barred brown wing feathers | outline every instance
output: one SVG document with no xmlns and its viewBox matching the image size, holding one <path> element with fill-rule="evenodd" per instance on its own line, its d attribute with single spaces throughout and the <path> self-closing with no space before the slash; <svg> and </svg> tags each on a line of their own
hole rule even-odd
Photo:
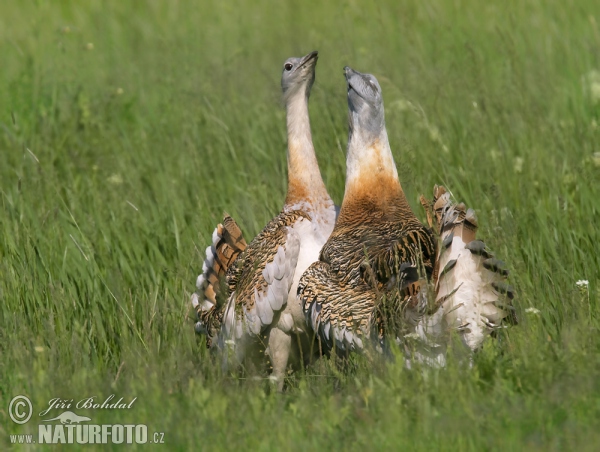
<svg viewBox="0 0 600 452">
<path fill-rule="evenodd" d="M 280 310 L 287 300 L 287 296 L 292 282 L 300 246 L 298 235 L 292 228 L 304 219 L 310 220 L 310 215 L 301 211 L 284 211 L 268 223 L 258 236 L 247 246 L 241 230 L 232 218 L 226 215 L 222 224 L 218 225 L 213 234 L 213 244 L 207 248 L 203 271 L 197 282 L 197 290 L 192 297 L 192 303 L 197 313 L 196 332 L 208 335 L 207 345 L 211 345 L 214 337 L 218 334 L 223 324 L 227 300 L 235 293 L 234 301 L 236 317 L 244 317 L 251 331 L 257 334 L 272 321 L 274 312 Z"/>
<path fill-rule="evenodd" d="M 213 266 L 209 268 L 209 283 L 208 287 L 213 287 L 216 294 L 220 292 L 218 285 L 218 281 L 226 275 L 239 255 L 246 249 L 247 245 L 240 228 L 230 215 L 226 214 L 222 224 L 218 225 L 216 232 L 219 238 L 218 242 L 212 247 L 213 251 L 214 261 Z M 225 299 L 228 297 L 229 293 L 227 293 Z"/>
<path fill-rule="evenodd" d="M 379 281 L 386 283 L 393 278 L 402 278 L 407 285 L 416 281 L 420 278 L 427 278 L 431 276 L 433 269 L 432 259 L 435 254 L 435 244 L 432 232 L 424 227 L 420 227 L 398 234 L 394 237 L 383 243 L 383 248 L 377 252 L 373 259 L 373 264 Z"/>
<path fill-rule="evenodd" d="M 242 252 L 246 249 L 247 245 L 241 230 L 233 218 L 227 214 L 225 214 L 222 226 L 221 239 L 222 245 L 217 247 L 217 257 L 226 271 L 239 255 Z"/>
<path fill-rule="evenodd" d="M 268 263 L 272 262 L 280 246 L 285 246 L 289 227 L 293 227 L 296 222 L 303 218 L 310 220 L 310 216 L 306 213 L 301 211 L 295 211 L 291 212 L 283 212 L 269 222 L 257 237 L 250 244 L 244 257 L 236 284 L 237 299 L 239 303 L 243 303 L 248 308 L 252 308 L 254 304 L 254 289 L 264 289 L 267 285 L 263 275 L 263 271 Z"/>
<path fill-rule="evenodd" d="M 235 307 L 236 317 L 243 319 L 251 333 L 258 334 L 273 321 L 274 314 L 285 306 L 295 271 L 300 247 L 300 238 L 294 228 L 305 220 L 310 222 L 310 216 L 305 212 L 297 210 L 294 211 L 284 211 L 268 223 L 258 236 L 251 242 L 239 259 L 231 268 L 228 278 L 231 291 L 235 291 Z"/>
<path fill-rule="evenodd" d="M 232 264 L 247 246 L 241 230 L 233 218 L 225 213 L 223 223 L 218 225 L 212 236 L 212 244 L 206 250 L 206 257 L 203 264 L 203 273 L 198 277 L 196 291 L 192 296 L 192 303 L 197 315 L 196 331 L 208 335 L 207 346 L 211 345 L 212 339 L 217 333 L 222 322 L 224 302 L 229 296 L 228 286 L 224 283 L 225 277 Z"/>
<path fill-rule="evenodd" d="M 317 334 L 326 352 L 334 348 L 341 352 L 345 352 L 363 347 L 363 338 L 369 332 L 372 314 L 375 306 L 375 294 L 365 284 L 354 287 L 346 287 L 341 284 L 336 274 L 332 272 L 328 264 L 321 261 L 312 264 L 304 273 L 300 280 L 298 288 L 298 296 L 301 302 L 308 323 Z"/>
<path fill-rule="evenodd" d="M 376 328 L 380 330 L 394 323 L 384 317 L 394 312 L 403 313 L 406 305 L 416 305 L 415 297 L 419 292 L 420 283 L 419 272 L 430 275 L 432 266 L 430 256 L 434 255 L 435 247 L 431 231 L 419 224 L 420 228 L 404 229 L 396 222 L 380 222 L 376 225 L 365 223 L 348 227 L 341 225 L 323 248 L 320 262 L 312 265 L 302 277 L 298 291 L 308 321 L 327 346 L 345 350 L 362 347 L 362 338 Z M 388 307 L 379 306 L 382 300 L 386 301 Z M 393 309 L 387 309 L 393 304 Z"/>
</svg>

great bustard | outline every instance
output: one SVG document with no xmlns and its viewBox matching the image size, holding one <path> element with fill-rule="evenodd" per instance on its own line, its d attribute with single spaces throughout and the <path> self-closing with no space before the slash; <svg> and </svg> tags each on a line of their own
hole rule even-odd
<svg viewBox="0 0 600 452">
<path fill-rule="evenodd" d="M 260 338 L 265 338 L 269 357 L 273 368 L 272 377 L 276 378 L 280 390 L 294 343 L 309 343 L 305 317 L 296 295 L 299 278 L 308 267 L 318 259 L 320 250 L 333 229 L 336 217 L 336 210 L 323 182 L 314 151 L 309 120 L 308 102 L 315 75 L 317 51 L 300 58 L 290 58 L 284 62 L 281 82 L 287 115 L 287 133 L 288 191 L 282 211 L 268 223 L 247 247 L 240 229 L 231 217 L 226 216 L 223 224 L 218 226 L 213 235 L 213 244 L 207 250 L 203 273 L 198 277 L 196 293 L 191 297 L 198 316 L 196 331 L 209 335 L 209 343 L 235 344 L 237 358 L 242 359 L 248 345 L 260 343 Z M 218 280 L 226 273 L 227 279 L 226 294 L 219 294 Z M 300 335 L 299 341 L 292 340 L 292 335 Z"/>
<path fill-rule="evenodd" d="M 449 193 L 445 187 L 435 185 L 433 201 L 429 202 L 422 196 L 421 201 L 427 212 L 429 222 L 439 235 L 439 244 L 433 280 L 434 286 L 432 312 L 422 317 L 414 331 L 416 335 L 412 357 L 418 361 L 437 366 L 444 366 L 446 361 L 446 352 L 451 334 L 456 334 L 464 345 L 464 350 L 470 353 L 478 350 L 489 335 L 509 324 L 517 324 L 516 310 L 512 305 L 515 290 L 506 282 L 509 271 L 503 262 L 495 258 L 483 242 L 477 238 L 478 222 L 473 209 L 467 209 L 463 203 L 453 203 Z M 465 354 L 459 351 L 458 355 Z"/>
<path fill-rule="evenodd" d="M 320 260 L 309 267 L 300 280 L 298 291 L 308 321 L 320 338 L 326 349 L 335 348 L 342 352 L 363 348 L 365 337 L 373 336 L 381 340 L 385 334 L 402 332 L 389 330 L 391 313 L 399 320 L 399 325 L 417 321 L 427 304 L 425 294 L 421 287 L 432 273 L 435 256 L 435 242 L 431 230 L 422 224 L 413 213 L 403 192 L 389 144 L 385 125 L 383 101 L 380 87 L 375 77 L 369 74 L 363 74 L 346 67 L 345 72 L 348 87 L 349 135 L 345 193 L 339 217 L 331 236 L 321 251 Z"/>
</svg>

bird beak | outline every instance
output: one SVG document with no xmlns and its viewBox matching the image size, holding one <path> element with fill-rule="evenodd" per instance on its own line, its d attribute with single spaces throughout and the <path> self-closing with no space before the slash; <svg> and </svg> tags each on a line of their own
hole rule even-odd
<svg viewBox="0 0 600 452">
<path fill-rule="evenodd" d="M 315 59 L 315 63 L 318 58 L 318 51 L 314 51 L 304 56 L 299 65 L 299 67 L 302 67 L 309 62 L 310 62 Z"/>
</svg>

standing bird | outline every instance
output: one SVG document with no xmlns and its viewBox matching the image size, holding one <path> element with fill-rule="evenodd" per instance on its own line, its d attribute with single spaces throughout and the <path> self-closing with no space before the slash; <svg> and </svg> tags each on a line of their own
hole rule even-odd
<svg viewBox="0 0 600 452">
<path fill-rule="evenodd" d="M 235 343 L 236 354 L 239 360 L 246 354 L 246 348 L 250 343 L 259 344 L 264 337 L 268 346 L 266 350 L 273 367 L 272 377 L 277 380 L 278 388 L 283 389 L 283 380 L 293 345 L 292 336 L 298 334 L 301 343 L 309 343 L 305 318 L 296 295 L 299 278 L 308 267 L 318 259 L 320 251 L 333 229 L 336 217 L 335 206 L 323 182 L 313 147 L 309 118 L 308 102 L 315 75 L 315 69 L 318 55 L 316 51 L 300 58 L 289 58 L 284 64 L 281 82 L 287 115 L 288 161 L 288 192 L 281 213 L 270 221 L 247 247 L 240 229 L 228 215 L 215 231 L 212 246 L 207 249 L 207 257 L 197 283 L 197 292 L 191 297 L 198 316 L 196 331 L 208 335 L 211 344 L 217 336 L 219 345 Z M 217 284 L 226 273 L 227 286 L 222 288 Z"/>
<path fill-rule="evenodd" d="M 386 132 L 381 88 L 375 77 L 369 74 L 363 74 L 346 67 L 345 74 L 348 89 L 349 131 L 345 193 L 338 220 L 329 239 L 322 249 L 319 261 L 311 265 L 299 281 L 298 292 L 307 320 L 319 337 L 326 352 L 332 348 L 343 353 L 364 347 L 364 338 L 374 336 L 381 341 L 386 334 L 395 334 L 392 318 L 399 318 L 400 330 L 405 322 L 417 322 L 426 305 L 425 281 L 431 276 L 436 252 L 433 232 L 421 223 L 410 208 L 400 183 Z"/>
<path fill-rule="evenodd" d="M 517 320 L 512 301 L 514 297 L 514 290 L 506 281 L 509 272 L 504 262 L 496 259 L 482 241 L 476 238 L 478 222 L 473 209 L 467 209 L 463 203 L 456 204 L 451 201 L 450 194 L 444 187 L 435 185 L 433 202 L 427 202 L 423 196 L 420 200 L 427 211 L 429 221 L 439 235 L 440 243 L 434 273 L 435 312 L 422 318 L 415 329 L 416 340 L 413 357 L 418 361 L 437 366 L 445 366 L 448 340 L 451 333 L 457 334 L 467 352 L 475 352 L 480 348 L 486 338 L 507 323 L 516 324 Z"/>
</svg>

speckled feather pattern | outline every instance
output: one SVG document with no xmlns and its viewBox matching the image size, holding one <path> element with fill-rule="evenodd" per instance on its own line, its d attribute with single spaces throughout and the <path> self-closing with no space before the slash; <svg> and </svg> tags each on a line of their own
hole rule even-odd
<svg viewBox="0 0 600 452">
<path fill-rule="evenodd" d="M 377 304 L 381 298 L 398 299 L 398 288 L 400 292 L 400 302 L 405 303 L 413 292 L 408 288 L 419 281 L 409 278 L 399 270 L 403 263 L 412 268 L 422 269 L 426 276 L 432 274 L 435 246 L 432 231 L 421 224 L 410 210 L 396 211 L 395 220 L 385 220 L 386 215 L 380 212 L 373 212 L 369 215 L 353 215 L 352 219 L 336 226 L 330 238 L 323 248 L 319 262 L 312 265 L 301 278 L 298 293 L 309 322 L 330 348 L 336 335 L 328 332 L 330 328 L 341 330 L 337 335 L 343 337 L 346 333 L 358 337 L 375 333 L 379 336 L 386 333 L 381 331 L 382 319 L 378 319 Z M 348 340 L 343 339 L 337 348 L 355 348 Z"/>
<path fill-rule="evenodd" d="M 294 226 L 300 219 L 304 218 L 310 221 L 312 217 L 307 213 L 299 210 L 289 211 L 283 211 L 270 221 L 232 265 L 227 273 L 227 282 L 230 292 L 236 291 L 236 305 L 251 310 L 255 307 L 255 288 L 259 294 L 264 292 L 268 285 L 264 277 L 263 272 L 267 263 L 272 262 L 280 246 L 285 248 L 288 229 Z"/>
<path fill-rule="evenodd" d="M 272 365 L 272 376 L 281 391 L 292 349 L 292 335 L 297 335 L 298 343 L 309 344 L 302 308 L 295 296 L 298 280 L 306 268 L 318 259 L 319 252 L 332 231 L 335 220 L 335 208 L 323 182 L 314 150 L 310 127 L 308 104 L 311 88 L 315 78 L 315 69 L 318 53 L 314 51 L 304 56 L 287 58 L 283 66 L 281 83 L 286 109 L 287 137 L 288 187 L 284 208 L 250 244 L 228 269 L 226 279 L 227 303 L 217 309 L 209 298 L 200 303 L 197 295 L 191 299 L 198 312 L 213 309 L 212 319 L 221 325 L 218 331 L 218 348 L 235 352 L 234 366 L 256 352 L 268 354 Z M 207 249 L 207 258 L 197 285 L 204 284 L 205 275 L 214 261 Z M 211 334 L 201 320 L 196 325 L 196 332 L 203 334 Z M 224 356 L 224 366 L 228 361 L 227 352 Z M 262 341 L 266 339 L 268 346 L 264 349 Z"/>
</svg>

